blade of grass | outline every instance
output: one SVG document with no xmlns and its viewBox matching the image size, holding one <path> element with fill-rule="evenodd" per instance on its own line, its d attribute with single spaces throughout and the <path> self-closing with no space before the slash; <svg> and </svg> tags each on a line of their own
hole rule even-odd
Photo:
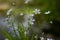
<svg viewBox="0 0 60 40">
<path fill-rule="evenodd" d="M 3 33 L 4 37 L 10 39 L 8 40 L 13 40 L 13 38 L 9 33 L 4 30 L 2 30 L 2 35 Z"/>
<path fill-rule="evenodd" d="M 18 28 L 21 38 L 21 40 L 29 40 L 29 36 L 26 34 L 25 36 L 24 32 L 26 31 L 22 25 L 20 24 L 18 24 Z"/>
</svg>

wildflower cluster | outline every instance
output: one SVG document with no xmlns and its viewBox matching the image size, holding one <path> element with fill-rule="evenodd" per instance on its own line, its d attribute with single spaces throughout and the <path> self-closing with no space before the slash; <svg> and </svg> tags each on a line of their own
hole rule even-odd
<svg viewBox="0 0 60 40">
<path fill-rule="evenodd" d="M 39 8 L 38 10 L 37 8 L 33 10 L 31 14 L 24 15 L 24 12 L 22 12 L 19 14 L 18 15 L 23 17 L 24 19 L 24 21 L 22 22 L 17 22 L 17 20 L 16 20 L 14 15 L 9 16 L 11 13 L 13 9 L 12 8 L 7 11 L 7 17 L 8 15 L 7 19 L 6 17 L 4 21 L 7 26 L 8 33 L 12 35 L 10 36 L 16 37 L 20 38 L 18 39 L 23 39 L 25 36 L 25 38 L 30 39 L 26 37 L 29 37 L 28 35 L 29 33 L 29 24 L 32 25 L 34 25 L 34 23 L 36 20 L 34 18 L 35 15 L 39 14 L 40 16 L 41 12 Z M 50 14 L 50 11 L 46 12 L 43 14 Z M 37 39 L 37 36 L 35 34 L 34 38 Z M 45 38 L 39 38 L 42 40 Z M 49 22 L 52 23 L 52 21 Z M 7 40 L 9 39 L 4 39 Z M 21 20 L 23 20 L 22 18 Z M 30 25 L 30 27 L 31 27 L 31 26 Z M 23 37 L 23 36 L 24 36 L 24 37 Z M 21 37 L 22 37 L 22 38 L 21 38 Z"/>
</svg>

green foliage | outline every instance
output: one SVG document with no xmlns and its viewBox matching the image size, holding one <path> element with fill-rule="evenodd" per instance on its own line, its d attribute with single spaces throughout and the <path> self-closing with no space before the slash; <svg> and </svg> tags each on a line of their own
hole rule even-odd
<svg viewBox="0 0 60 40">
<path fill-rule="evenodd" d="M 4 36 L 4 37 L 9 39 L 10 40 L 14 40 L 12 36 L 7 32 L 6 32 L 3 28 L 2 33 Z"/>
</svg>

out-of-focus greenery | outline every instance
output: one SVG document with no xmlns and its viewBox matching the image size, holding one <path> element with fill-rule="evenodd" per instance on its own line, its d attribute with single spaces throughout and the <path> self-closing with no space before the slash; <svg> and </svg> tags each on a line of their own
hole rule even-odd
<svg viewBox="0 0 60 40">
<path fill-rule="evenodd" d="M 44 21 L 59 20 L 60 22 L 60 4 L 59 6 L 60 2 L 59 0 L 33 0 L 27 4 L 23 3 L 26 1 L 24 0 L 0 0 L 0 3 L 3 5 L 0 5 L 1 6 L 5 5 L 5 9 L 4 7 L 1 8 L 0 6 L 0 13 L 3 13 L 0 15 L 7 16 L 6 13 L 10 8 L 13 8 L 12 14 L 10 15 L 16 14 L 20 14 L 22 12 L 27 15 L 28 14 L 32 14 L 32 11 L 36 8 L 40 9 L 41 10 L 41 14 L 37 15 L 39 14 L 35 15 L 36 23 L 36 24 L 40 25 L 37 23 L 42 23 Z M 8 38 L 10 40 L 30 40 L 28 34 L 26 37 L 24 34 L 25 30 L 20 24 L 19 26 L 19 22 L 18 25 L 19 29 L 18 30 L 20 33 L 21 38 L 18 38 L 18 36 L 14 37 L 13 37 L 7 32 L 4 31 L 6 30 L 2 30 L 2 32 L 6 38 Z M 42 13 L 46 12 L 47 11 L 51 11 L 51 13 L 46 15 Z M 35 40 L 34 37 L 34 33 L 31 40 Z"/>
<path fill-rule="evenodd" d="M 7 32 L 3 29 L 2 28 L 2 33 L 6 39 L 7 38 L 9 40 L 30 40 L 28 35 L 26 34 L 25 36 L 24 32 L 26 31 L 23 27 L 23 25 L 22 27 L 19 23 L 18 25 L 18 29 L 20 36 L 19 34 L 20 38 L 18 37 L 16 33 L 15 33 L 16 37 L 14 37 L 11 35 L 9 35 L 11 34 Z M 13 31 L 15 32 L 17 31 Z"/>
<path fill-rule="evenodd" d="M 8 4 L 9 8 L 14 7 L 19 9 L 20 8 L 24 10 L 27 10 L 25 8 L 28 7 L 26 8 L 30 9 L 33 8 L 31 9 L 36 8 L 40 8 L 42 12 L 44 12 L 48 10 L 52 11 L 51 12 L 51 14 L 49 16 L 51 20 L 51 17 L 53 21 L 53 19 L 60 20 L 59 16 L 60 18 L 59 14 L 60 16 L 60 10 L 59 12 L 60 6 L 60 5 L 57 4 L 60 4 L 59 0 L 33 0 L 27 4 L 23 3 L 26 1 L 24 0 L 0 0 L 1 3 L 5 3 L 9 4 L 9 6 Z M 6 11 L 3 12 L 6 13 Z M 12 4 L 15 3 L 14 5 Z M 4 9 L 3 7 L 3 9 L 2 12 Z M 21 8 L 22 6 L 23 8 Z M 8 10 L 8 7 L 7 8 Z M 31 7 L 32 8 L 30 8 L 30 7 Z M 27 11 L 28 13 L 28 10 Z"/>
</svg>

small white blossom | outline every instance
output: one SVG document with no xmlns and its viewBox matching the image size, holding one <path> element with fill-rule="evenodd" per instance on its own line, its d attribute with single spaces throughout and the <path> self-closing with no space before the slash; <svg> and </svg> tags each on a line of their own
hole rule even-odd
<svg viewBox="0 0 60 40">
<path fill-rule="evenodd" d="M 50 21 L 51 24 L 54 22 Z"/>
<path fill-rule="evenodd" d="M 5 38 L 5 40 L 10 40 L 7 38 Z"/>
<path fill-rule="evenodd" d="M 37 36 L 34 37 L 37 38 Z"/>
<path fill-rule="evenodd" d="M 29 15 L 33 17 L 35 15 L 33 14 Z"/>
<path fill-rule="evenodd" d="M 45 40 L 44 37 L 40 37 L 41 40 Z"/>
<path fill-rule="evenodd" d="M 47 12 L 43 13 L 45 14 L 50 14 L 52 12 L 49 11 Z"/>
<path fill-rule="evenodd" d="M 10 14 L 12 10 L 12 8 L 7 11 L 7 15 L 11 15 Z"/>
<path fill-rule="evenodd" d="M 40 14 L 40 12 L 41 14 L 40 9 L 35 9 L 33 12 L 37 14 Z"/>
<path fill-rule="evenodd" d="M 21 13 L 20 12 L 20 16 L 23 16 L 25 14 Z"/>
<path fill-rule="evenodd" d="M 29 4 L 27 3 L 32 1 L 30 0 L 25 0 L 25 4 Z"/>
</svg>

